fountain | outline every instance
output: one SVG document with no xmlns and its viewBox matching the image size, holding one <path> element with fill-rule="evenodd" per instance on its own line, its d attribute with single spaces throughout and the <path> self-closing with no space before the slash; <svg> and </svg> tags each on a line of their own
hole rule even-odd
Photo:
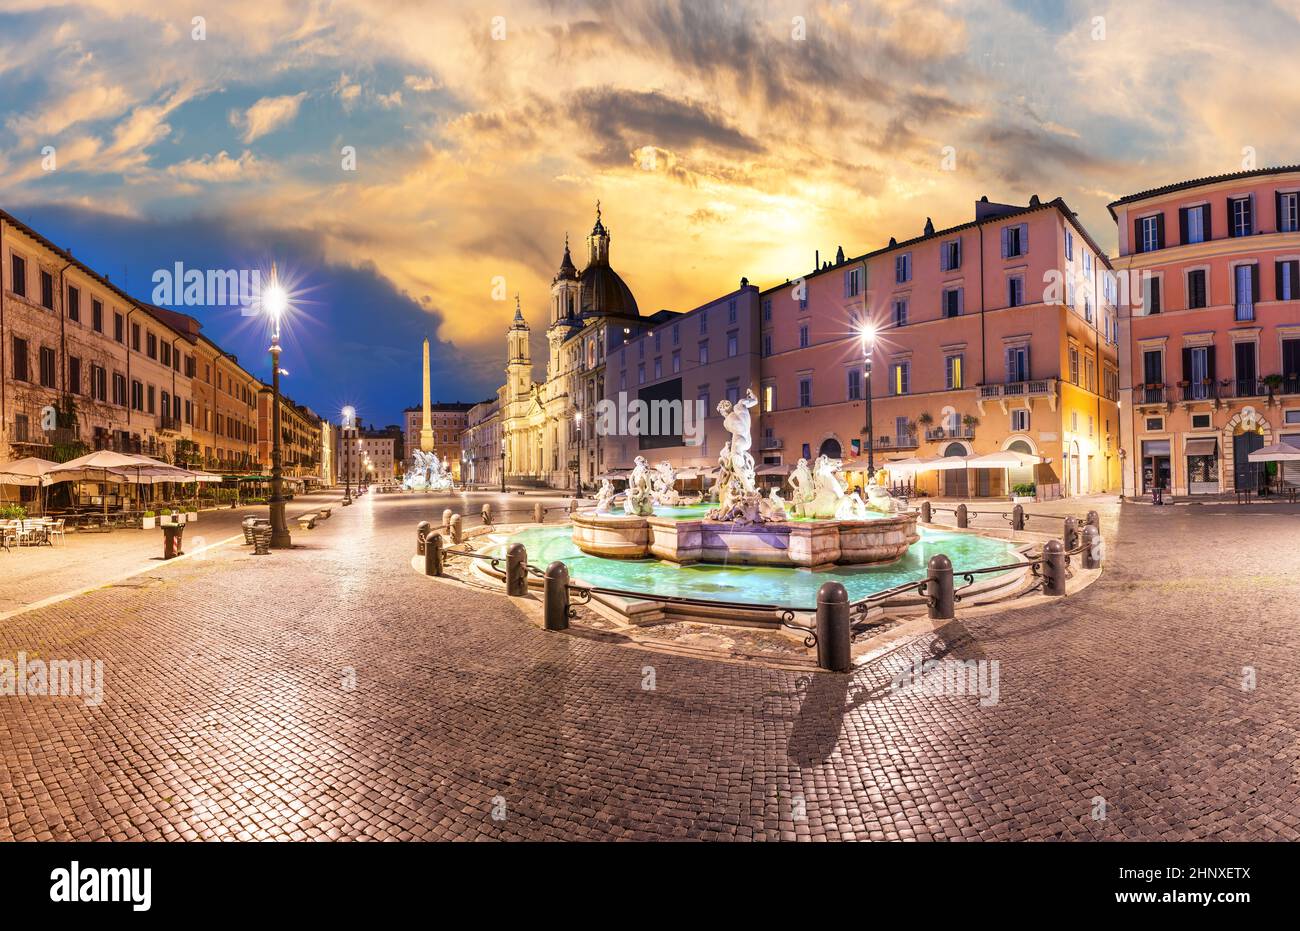
<svg viewBox="0 0 1300 931">
<path fill-rule="evenodd" d="M 644 457 L 638 457 L 629 479 L 623 515 L 614 513 L 604 488 L 595 508 L 572 515 L 572 543 L 586 555 L 632 560 L 653 557 L 681 564 L 707 563 L 824 569 L 839 564 L 881 563 L 899 559 L 919 540 L 915 515 L 873 482 L 867 490 L 867 501 L 846 491 L 835 475 L 842 463 L 822 455 L 811 465 L 801 458 L 788 480 L 793 493 L 788 505 L 776 490 L 766 497 L 756 488 L 750 410 L 759 403 L 752 390 L 734 404 L 725 400 L 717 406 L 730 437 L 719 454 L 720 473 L 712 491 L 717 503 L 715 507 L 683 506 L 671 485 L 672 468 L 665 462 L 653 473 Z"/>
<path fill-rule="evenodd" d="M 405 474 L 402 483 L 403 487 L 412 490 L 444 491 L 453 488 L 453 482 L 449 467 L 449 460 L 439 458 L 435 452 L 427 452 L 417 449 L 412 452 L 413 465 Z"/>
</svg>

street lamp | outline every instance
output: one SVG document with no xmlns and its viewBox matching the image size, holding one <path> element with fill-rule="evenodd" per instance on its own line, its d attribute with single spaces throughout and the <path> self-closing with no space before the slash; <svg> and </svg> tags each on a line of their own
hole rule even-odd
<svg viewBox="0 0 1300 931">
<path fill-rule="evenodd" d="M 582 427 L 583 415 L 580 409 L 575 412 L 575 422 L 577 430 L 577 491 L 580 497 L 582 491 Z"/>
<path fill-rule="evenodd" d="M 351 406 L 345 406 L 342 410 L 342 442 L 341 447 L 343 451 L 345 484 L 344 503 L 349 505 L 352 501 L 350 487 L 350 458 L 349 425 L 355 422 L 355 409 Z"/>
<path fill-rule="evenodd" d="M 292 547 L 290 534 L 285 521 L 285 500 L 282 493 L 280 392 L 280 329 L 281 319 L 289 305 L 288 296 L 284 288 L 279 284 L 276 267 L 273 262 L 270 283 L 261 293 L 261 308 L 270 315 L 272 322 L 272 339 L 270 348 L 273 379 L 272 420 L 272 469 L 271 496 L 269 504 L 271 529 L 270 548 L 285 549 Z"/>
<path fill-rule="evenodd" d="M 874 437 L 872 403 L 872 355 L 876 338 L 876 326 L 869 322 L 864 322 L 859 329 L 864 359 L 865 416 L 864 431 L 866 435 L 868 481 L 874 474 Z"/>
<path fill-rule="evenodd" d="M 506 440 L 503 434 L 501 441 L 501 465 L 500 476 L 501 492 L 503 495 L 506 491 L 506 463 L 507 457 Z"/>
</svg>

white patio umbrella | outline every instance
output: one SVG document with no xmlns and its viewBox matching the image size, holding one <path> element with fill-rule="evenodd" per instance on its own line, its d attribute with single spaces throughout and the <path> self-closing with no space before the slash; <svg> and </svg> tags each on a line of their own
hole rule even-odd
<svg viewBox="0 0 1300 931">
<path fill-rule="evenodd" d="M 26 457 L 26 458 L 0 463 L 0 484 L 28 486 L 38 486 L 45 484 L 44 477 L 49 470 L 59 464 L 54 462 L 36 457 Z"/>
<path fill-rule="evenodd" d="M 1251 452 L 1248 456 L 1249 462 L 1289 462 L 1300 461 L 1300 449 L 1284 443 L 1275 443 Z"/>
<path fill-rule="evenodd" d="M 194 480 L 191 472 L 145 456 L 124 454 L 108 450 L 99 450 L 50 468 L 46 474 L 46 484 L 68 481 L 93 481 L 149 485 L 171 482 L 184 483 Z M 103 511 L 107 514 L 107 496 L 103 495 Z"/>
<path fill-rule="evenodd" d="M 1039 464 L 1043 461 L 1042 457 L 1013 450 L 1006 450 L 969 457 L 969 467 L 974 468 L 1017 468 Z"/>
</svg>

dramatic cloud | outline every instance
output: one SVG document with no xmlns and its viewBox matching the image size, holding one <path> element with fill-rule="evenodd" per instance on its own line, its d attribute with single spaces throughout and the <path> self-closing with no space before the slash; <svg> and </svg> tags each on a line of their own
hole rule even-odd
<svg viewBox="0 0 1300 931">
<path fill-rule="evenodd" d="M 306 91 L 297 94 L 263 98 L 257 101 L 243 113 L 233 112 L 230 118 L 232 125 L 243 130 L 241 138 L 243 142 L 250 143 L 292 121 L 297 117 L 302 101 L 307 97 Z M 353 85 L 345 87 L 340 95 L 346 102 L 352 98 L 344 95 L 354 87 L 359 94 L 360 88 Z"/>
</svg>

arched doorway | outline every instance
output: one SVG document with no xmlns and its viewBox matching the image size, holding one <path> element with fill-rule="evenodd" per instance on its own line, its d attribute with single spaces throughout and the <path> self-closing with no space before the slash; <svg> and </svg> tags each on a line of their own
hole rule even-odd
<svg viewBox="0 0 1300 931">
<path fill-rule="evenodd" d="M 1007 469 L 1009 487 L 1008 491 L 1018 485 L 1035 483 L 1035 473 L 1033 465 Z M 1010 443 L 1005 447 L 1007 451 L 1022 453 L 1028 455 L 1034 455 L 1031 445 L 1026 440 L 1018 439 Z"/>
<path fill-rule="evenodd" d="M 943 495 L 950 497 L 968 497 L 969 493 L 968 478 L 968 470 L 963 469 L 950 469 L 942 471 L 943 479 Z M 942 456 L 967 456 L 967 450 L 963 443 L 951 442 L 942 451 Z"/>
<path fill-rule="evenodd" d="M 840 442 L 833 437 L 823 440 L 818 451 L 818 455 L 836 459 L 842 458 L 842 448 Z"/>
</svg>

